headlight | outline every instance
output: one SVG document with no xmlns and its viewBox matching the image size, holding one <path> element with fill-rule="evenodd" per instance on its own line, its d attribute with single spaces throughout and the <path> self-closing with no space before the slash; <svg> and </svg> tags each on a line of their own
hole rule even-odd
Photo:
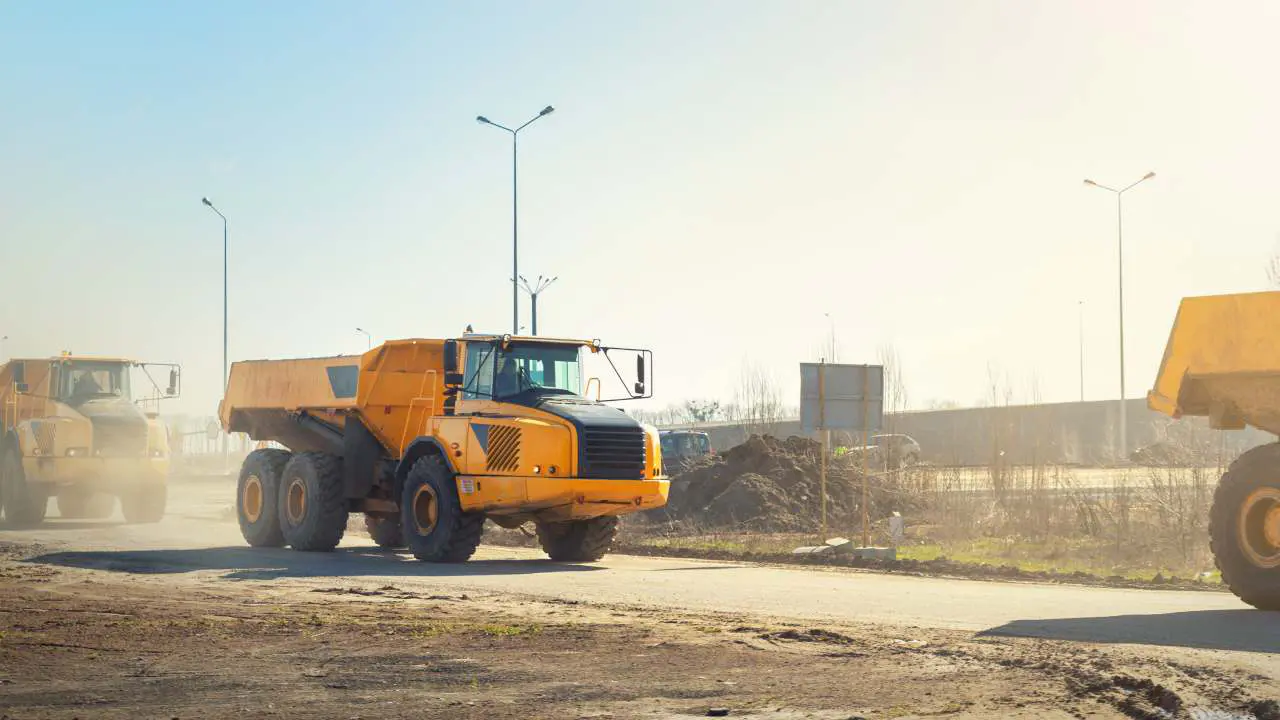
<svg viewBox="0 0 1280 720">
<path fill-rule="evenodd" d="M 89 453 L 89 449 L 85 447 L 72 447 L 67 449 L 66 453 L 67 457 L 86 457 Z"/>
<path fill-rule="evenodd" d="M 153 458 L 159 458 L 164 457 L 164 452 L 160 449 L 150 449 L 150 456 Z"/>
</svg>

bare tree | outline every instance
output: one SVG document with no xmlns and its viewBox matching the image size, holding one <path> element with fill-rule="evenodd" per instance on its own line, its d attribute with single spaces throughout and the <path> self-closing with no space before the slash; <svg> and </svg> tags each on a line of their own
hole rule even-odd
<svg viewBox="0 0 1280 720">
<path fill-rule="evenodd" d="M 743 366 L 738 386 L 734 391 L 733 402 L 725 408 L 727 419 L 742 424 L 748 433 L 774 433 L 782 414 L 783 405 L 779 388 L 777 383 L 770 373 L 759 367 L 748 363 Z"/>
<path fill-rule="evenodd" d="M 888 344 L 881 347 L 878 352 L 879 361 L 883 368 L 884 378 L 884 387 L 883 408 L 886 416 L 885 421 L 886 430 L 891 433 L 896 432 L 899 415 L 907 408 L 907 392 L 903 375 L 900 356 L 892 344 Z"/>
<path fill-rule="evenodd" d="M 1266 263 L 1265 270 L 1269 285 L 1275 287 L 1280 287 L 1280 242 L 1278 242 L 1277 247 Z"/>
<path fill-rule="evenodd" d="M 695 400 L 691 399 L 686 401 L 683 406 L 684 412 L 693 423 L 704 423 L 711 422 L 720 418 L 721 414 L 721 402 L 714 400 Z"/>
</svg>

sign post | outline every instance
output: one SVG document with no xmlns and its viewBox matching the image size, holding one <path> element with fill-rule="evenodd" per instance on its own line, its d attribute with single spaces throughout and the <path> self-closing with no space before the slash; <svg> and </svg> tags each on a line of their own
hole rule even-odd
<svg viewBox="0 0 1280 720">
<path fill-rule="evenodd" d="M 880 430 L 883 422 L 883 366 L 821 363 L 801 363 L 801 426 L 806 433 L 819 432 L 821 445 L 820 474 L 821 507 L 820 512 L 821 532 L 825 541 L 827 526 L 827 469 L 830 450 L 830 430 L 862 433 L 862 495 L 861 504 L 863 547 L 869 546 L 870 538 L 868 463 L 870 432 Z"/>
</svg>

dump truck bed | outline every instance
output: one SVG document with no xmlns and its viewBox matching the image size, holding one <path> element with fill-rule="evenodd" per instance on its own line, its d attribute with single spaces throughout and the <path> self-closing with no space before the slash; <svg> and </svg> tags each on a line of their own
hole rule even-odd
<svg viewBox="0 0 1280 720">
<path fill-rule="evenodd" d="M 228 432 L 244 432 L 254 439 L 276 441 L 296 451 L 333 449 L 335 437 L 340 437 L 348 417 L 357 414 L 385 446 L 399 455 L 413 431 L 443 403 L 443 386 L 438 372 L 442 356 L 442 340 L 409 339 L 387 342 L 360 356 L 337 356 L 297 359 L 242 361 L 231 366 L 226 393 L 219 409 L 220 422 Z"/>
<path fill-rule="evenodd" d="M 1207 416 L 1213 428 L 1238 429 L 1248 424 L 1265 431 L 1280 434 L 1280 334 L 1275 327 L 1280 315 L 1280 291 L 1184 298 L 1181 302 L 1153 388 L 1148 394 L 1148 407 L 1173 417 Z"/>
</svg>

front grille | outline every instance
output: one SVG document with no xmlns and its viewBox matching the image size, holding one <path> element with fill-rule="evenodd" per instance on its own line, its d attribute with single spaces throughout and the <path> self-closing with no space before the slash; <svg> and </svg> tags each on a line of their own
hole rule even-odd
<svg viewBox="0 0 1280 720">
<path fill-rule="evenodd" d="M 93 452 L 98 455 L 109 456 L 119 456 L 142 455 L 146 453 L 147 445 L 147 427 L 141 423 L 121 423 L 93 422 Z"/>
<path fill-rule="evenodd" d="M 643 479 L 645 467 L 645 434 L 641 428 L 589 428 L 585 430 L 583 442 L 583 461 L 580 476 L 584 478 L 607 479 Z"/>
<path fill-rule="evenodd" d="M 518 428 L 507 426 L 491 426 L 489 430 L 486 462 L 488 471 L 508 472 L 515 471 L 519 465 L 519 459 L 521 439 L 521 433 Z"/>
</svg>

